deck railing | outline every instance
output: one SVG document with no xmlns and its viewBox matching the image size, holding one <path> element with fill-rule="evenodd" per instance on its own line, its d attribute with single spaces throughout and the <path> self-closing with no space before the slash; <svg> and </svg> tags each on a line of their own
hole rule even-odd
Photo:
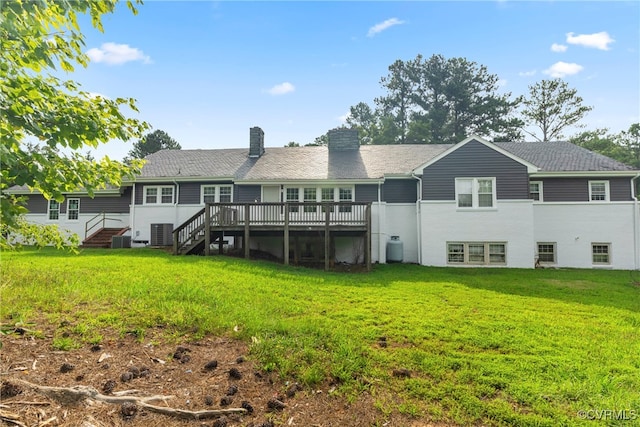
<svg viewBox="0 0 640 427">
<path fill-rule="evenodd" d="M 370 203 L 351 202 L 291 203 L 209 203 L 202 209 L 174 230 L 174 253 L 177 253 L 205 234 L 207 228 L 244 227 L 273 227 L 287 229 L 298 226 L 322 227 L 351 226 L 367 227 L 370 220 Z M 209 226 L 207 227 L 207 217 Z"/>
</svg>

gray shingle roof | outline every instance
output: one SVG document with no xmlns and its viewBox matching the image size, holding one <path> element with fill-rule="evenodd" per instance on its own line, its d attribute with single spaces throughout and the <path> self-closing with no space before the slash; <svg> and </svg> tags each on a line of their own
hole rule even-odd
<svg viewBox="0 0 640 427">
<path fill-rule="evenodd" d="M 248 158 L 248 149 L 197 150 L 164 150 L 149 155 L 140 178 L 179 177 L 232 177 L 237 180 L 251 181 L 274 180 L 322 180 L 345 179 L 374 179 L 393 174 L 408 174 L 416 167 L 448 149 L 451 145 L 374 145 L 362 146 L 356 151 L 329 151 L 327 147 L 267 147 L 264 154 L 259 158 Z"/>
<path fill-rule="evenodd" d="M 543 171 L 549 172 L 600 171 L 631 171 L 633 168 L 617 161 L 575 145 L 568 142 L 560 141 L 553 142 L 520 142 L 496 143 L 494 144 L 518 157 L 531 163 L 537 166 Z"/>
<path fill-rule="evenodd" d="M 436 145 L 364 145 L 357 151 L 329 151 L 327 147 L 267 147 L 261 158 L 248 158 L 248 149 L 183 150 L 163 150 L 148 156 L 140 178 L 187 178 L 191 177 L 216 178 L 232 178 L 237 181 L 299 180 L 376 179 L 391 175 L 407 175 L 415 168 L 427 162 L 453 146 L 440 144 Z M 566 142 L 512 142 L 508 143 L 496 143 L 497 146 L 538 167 L 544 172 L 605 171 L 632 171 L 632 167 Z"/>
</svg>

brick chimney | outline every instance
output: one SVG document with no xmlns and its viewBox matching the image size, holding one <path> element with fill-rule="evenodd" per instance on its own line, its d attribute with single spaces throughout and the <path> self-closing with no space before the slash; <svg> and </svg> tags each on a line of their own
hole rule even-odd
<svg viewBox="0 0 640 427">
<path fill-rule="evenodd" d="M 337 128 L 328 131 L 328 147 L 330 151 L 335 151 L 358 150 L 360 145 L 359 142 L 358 133 L 357 129 Z"/>
<path fill-rule="evenodd" d="M 250 140 L 249 157 L 253 158 L 257 158 L 264 154 L 264 131 L 259 127 L 251 127 L 250 130 Z"/>
</svg>

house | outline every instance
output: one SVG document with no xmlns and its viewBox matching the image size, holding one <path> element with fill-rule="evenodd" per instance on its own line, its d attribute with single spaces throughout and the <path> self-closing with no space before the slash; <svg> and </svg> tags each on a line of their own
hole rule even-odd
<svg viewBox="0 0 640 427">
<path fill-rule="evenodd" d="M 256 126 L 250 129 L 248 149 L 165 150 L 150 155 L 140 175 L 120 188 L 101 192 L 92 199 L 80 193 L 70 194 L 62 205 L 29 193 L 27 219 L 41 223 L 55 223 L 87 239 L 90 235 L 87 223 L 126 232 L 136 244 L 173 245 L 175 253 L 208 253 L 212 250 L 237 250 L 247 256 L 261 252 L 288 261 L 365 262 L 399 261 L 434 266 L 477 266 L 531 268 L 537 265 L 558 267 L 640 269 L 640 213 L 635 191 L 640 172 L 611 159 L 566 142 L 526 142 L 492 143 L 474 135 L 454 145 L 359 145 L 355 130 L 339 129 L 330 130 L 328 147 L 264 147 L 264 132 Z"/>
</svg>

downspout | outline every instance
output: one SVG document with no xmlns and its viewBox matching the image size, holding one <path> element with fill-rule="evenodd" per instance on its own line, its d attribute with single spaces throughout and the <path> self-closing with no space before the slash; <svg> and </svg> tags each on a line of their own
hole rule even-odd
<svg viewBox="0 0 640 427">
<path fill-rule="evenodd" d="M 634 232 L 634 266 L 636 270 L 640 269 L 640 238 L 639 201 L 636 192 L 637 185 L 636 184 L 636 180 L 640 177 L 640 173 L 639 173 L 631 179 L 631 195 L 634 202 L 634 216 L 633 214 L 634 222 L 633 226 Z"/>
<path fill-rule="evenodd" d="M 378 263 L 381 264 L 386 263 L 386 255 L 384 260 L 382 257 L 382 245 L 386 243 L 386 239 L 383 243 L 382 238 L 383 234 L 382 233 L 382 197 L 381 199 L 382 186 L 384 179 L 378 180 L 378 246 L 377 250 L 378 254 Z M 385 213 L 385 219 L 386 217 L 386 211 Z"/>
<path fill-rule="evenodd" d="M 131 236 L 132 234 L 131 240 L 136 240 L 137 235 L 134 233 L 136 233 L 135 228 L 135 211 L 136 197 L 135 199 L 136 193 L 136 184 L 134 181 L 132 188 L 132 192 L 130 210 L 130 220 Z"/>
<path fill-rule="evenodd" d="M 417 196 L 416 205 L 416 218 L 417 234 L 418 264 L 422 266 L 422 238 L 421 215 L 422 186 L 423 184 L 421 177 L 416 175 L 412 171 L 412 177 L 418 180 Z"/>
<path fill-rule="evenodd" d="M 174 185 L 175 183 L 176 189 L 176 197 L 174 207 L 175 205 L 175 210 L 174 227 L 175 229 L 175 226 L 179 225 L 178 216 L 179 193 L 179 185 L 177 181 L 173 180 Z"/>
</svg>

